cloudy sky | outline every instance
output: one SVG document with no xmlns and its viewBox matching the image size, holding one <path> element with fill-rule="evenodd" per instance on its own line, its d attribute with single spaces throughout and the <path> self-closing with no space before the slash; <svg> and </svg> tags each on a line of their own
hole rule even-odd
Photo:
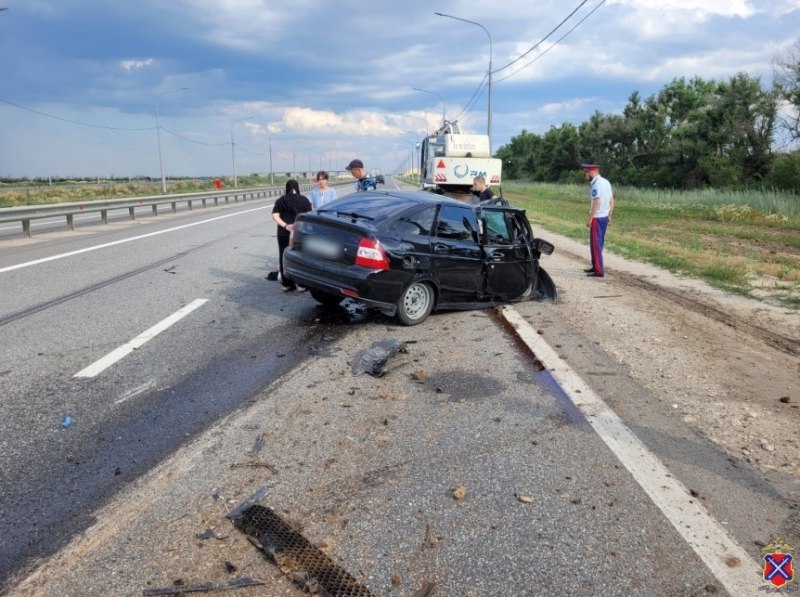
<svg viewBox="0 0 800 597">
<path fill-rule="evenodd" d="M 725 80 L 738 72 L 760 77 L 765 87 L 771 85 L 771 60 L 800 38 L 800 0 L 385 0 L 379 3 L 350 0 L 144 0 L 131 2 L 100 0 L 0 0 L 0 92 L 0 176 L 160 176 L 156 112 L 161 126 L 161 155 L 167 176 L 233 176 L 232 136 L 237 174 L 269 171 L 270 153 L 275 172 L 340 169 L 354 156 L 387 173 L 406 166 L 415 140 L 438 126 L 443 112 L 466 132 L 486 133 L 488 106 L 485 78 L 492 57 L 492 131 L 495 150 L 523 130 L 538 133 L 565 122 L 580 123 L 594 112 L 619 113 L 634 90 L 646 98 L 677 77 Z M 481 26 L 438 15 L 436 11 L 476 22 Z"/>
</svg>

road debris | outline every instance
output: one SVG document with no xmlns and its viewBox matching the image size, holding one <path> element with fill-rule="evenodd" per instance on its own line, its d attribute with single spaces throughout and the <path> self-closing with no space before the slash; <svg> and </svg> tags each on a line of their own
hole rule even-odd
<svg viewBox="0 0 800 597">
<path fill-rule="evenodd" d="M 271 509 L 255 503 L 233 519 L 234 524 L 248 539 L 252 544 L 261 550 L 265 557 L 278 566 L 282 573 L 306 592 L 335 595 L 346 595 L 354 597 L 372 597 L 371 591 L 314 545 Z"/>
<path fill-rule="evenodd" d="M 353 360 L 352 369 L 352 374 L 357 375 L 363 373 L 367 373 L 374 377 L 382 377 L 386 372 L 384 368 L 389 358 L 395 355 L 399 352 L 407 353 L 406 343 L 393 338 L 388 338 L 376 341 L 367 349 L 360 351 Z"/>
<path fill-rule="evenodd" d="M 232 463 L 230 466 L 231 469 L 240 468 L 265 468 L 272 472 L 273 474 L 277 472 L 274 466 L 268 463 L 256 460 L 251 460 L 251 461 Z"/>
<path fill-rule="evenodd" d="M 467 488 L 463 486 L 459 486 L 452 489 L 452 495 L 457 501 L 461 501 L 465 499 Z"/>
<path fill-rule="evenodd" d="M 248 577 L 229 581 L 224 583 L 205 583 L 193 585 L 188 585 L 180 584 L 167 588 L 144 589 L 142 594 L 146 597 L 151 596 L 156 596 L 171 595 L 176 596 L 192 592 L 202 592 L 221 591 L 253 586 L 265 585 L 266 583 L 261 580 Z"/>
<path fill-rule="evenodd" d="M 529 504 L 533 503 L 533 498 L 529 496 L 515 493 L 514 495 L 516 499 L 520 502 L 524 504 Z"/>
</svg>

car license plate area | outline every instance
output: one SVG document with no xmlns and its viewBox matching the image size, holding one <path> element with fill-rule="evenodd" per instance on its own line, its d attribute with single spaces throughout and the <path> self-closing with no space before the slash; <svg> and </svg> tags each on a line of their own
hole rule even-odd
<svg viewBox="0 0 800 597">
<path fill-rule="evenodd" d="M 338 259 L 341 255 L 341 245 L 337 242 L 323 237 L 309 236 L 303 239 L 303 252 L 328 259 Z"/>
</svg>

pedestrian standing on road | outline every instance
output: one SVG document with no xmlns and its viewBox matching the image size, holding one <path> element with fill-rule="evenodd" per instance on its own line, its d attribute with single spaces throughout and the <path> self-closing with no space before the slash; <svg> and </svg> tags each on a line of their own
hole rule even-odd
<svg viewBox="0 0 800 597">
<path fill-rule="evenodd" d="M 299 185 L 296 180 L 291 179 L 286 182 L 286 193 L 275 202 L 271 216 L 278 226 L 277 237 L 279 252 L 279 263 L 282 291 L 307 290 L 303 287 L 299 287 L 285 276 L 283 262 L 283 254 L 289 243 L 291 230 L 292 230 L 297 216 L 312 209 L 309 199 L 300 193 Z"/>
<path fill-rule="evenodd" d="M 377 187 L 377 183 L 373 178 L 368 177 L 363 162 L 359 159 L 354 159 L 344 168 L 357 180 L 356 185 L 356 191 L 366 191 L 371 187 L 376 190 Z"/>
<path fill-rule="evenodd" d="M 318 185 L 318 188 L 313 189 L 310 195 L 310 199 L 313 209 L 317 209 L 328 203 L 337 199 L 337 194 L 335 189 L 329 186 L 329 174 L 323 170 L 316 173 L 315 179 Z"/>
<path fill-rule="evenodd" d="M 581 164 L 585 177 L 590 183 L 590 210 L 587 222 L 590 234 L 590 245 L 591 267 L 584 270 L 589 277 L 603 277 L 605 273 L 602 255 L 606 231 L 614 208 L 614 199 L 611 185 L 609 181 L 600 175 L 600 165 L 595 163 Z"/>
</svg>

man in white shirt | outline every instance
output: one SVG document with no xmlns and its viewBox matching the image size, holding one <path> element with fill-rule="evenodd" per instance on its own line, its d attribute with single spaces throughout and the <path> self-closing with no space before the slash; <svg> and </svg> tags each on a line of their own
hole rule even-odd
<svg viewBox="0 0 800 597">
<path fill-rule="evenodd" d="M 590 233 L 590 243 L 591 267 L 585 270 L 587 276 L 596 277 L 603 277 L 605 272 L 602 253 L 604 245 L 605 234 L 614 208 L 614 200 L 611 183 L 600 175 L 600 165 L 595 163 L 581 163 L 585 177 L 590 183 L 590 210 L 587 223 Z"/>
</svg>

